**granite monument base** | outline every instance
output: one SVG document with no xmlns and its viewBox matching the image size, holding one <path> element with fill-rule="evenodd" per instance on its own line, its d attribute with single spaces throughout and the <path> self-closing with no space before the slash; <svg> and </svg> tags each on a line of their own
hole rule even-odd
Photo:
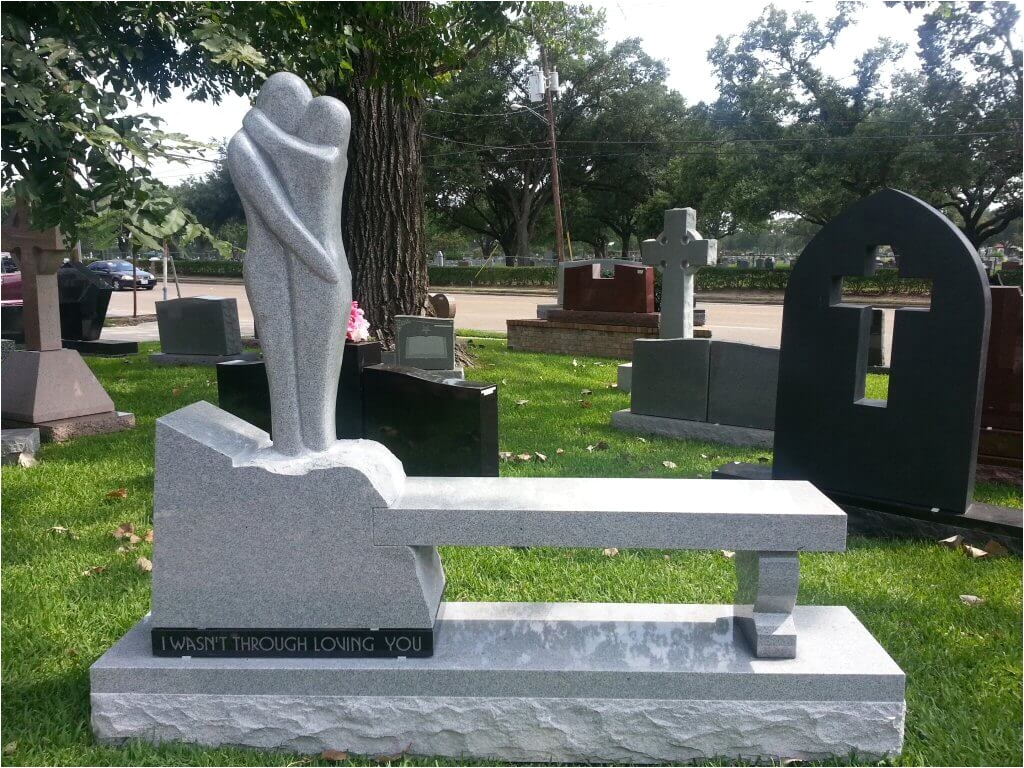
<svg viewBox="0 0 1024 768">
<path fill-rule="evenodd" d="M 4 417 L 1 423 L 4 429 L 38 428 L 41 438 L 45 442 L 64 442 L 80 437 L 118 432 L 134 428 L 136 424 L 135 415 L 129 412 L 110 411 L 106 412 L 33 423 Z"/>
<path fill-rule="evenodd" d="M 797 607 L 793 616 L 800 628 L 800 650 L 796 659 L 758 659 L 735 637 L 732 606 L 694 605 L 444 603 L 437 618 L 435 654 L 430 658 L 350 659 L 157 658 L 151 652 L 148 616 L 90 668 L 92 729 L 100 743 L 182 742 L 206 746 L 235 745 L 315 754 L 330 749 L 369 755 L 404 753 L 462 759 L 539 763 L 669 763 L 715 759 L 754 761 L 876 759 L 900 753 L 905 730 L 904 673 L 846 607 Z"/>
<path fill-rule="evenodd" d="M 151 363 L 158 365 L 189 365 L 214 366 L 219 363 L 238 360 L 245 361 L 253 361 L 261 359 L 258 352 L 243 352 L 237 354 L 225 355 L 180 354 L 172 353 L 152 353 L 149 357 Z"/>
<path fill-rule="evenodd" d="M 85 340 L 63 339 L 62 344 L 65 349 L 73 349 L 84 355 L 91 355 L 111 357 L 138 354 L 139 350 L 138 341 L 107 339 Z"/>
<path fill-rule="evenodd" d="M 22 429 L 6 429 L 0 430 L 0 462 L 4 465 L 16 465 L 20 463 L 23 454 L 33 458 L 40 445 L 40 431 L 36 428 L 24 428 Z"/>
<path fill-rule="evenodd" d="M 676 439 L 697 440 L 740 446 L 750 446 L 771 449 L 775 431 L 699 421 L 652 416 L 632 413 L 629 409 L 622 409 L 612 414 L 611 424 L 614 428 L 641 434 L 652 434 Z"/>
<path fill-rule="evenodd" d="M 1024 514 L 1023 510 L 976 502 L 972 503 L 964 514 L 959 515 L 938 511 L 926 511 L 880 503 L 869 506 L 866 502 L 850 500 L 822 489 L 848 514 L 848 533 L 859 535 L 938 540 L 960 534 L 967 542 L 981 546 L 993 538 L 1015 554 L 1022 553 L 1022 531 L 1024 527 Z M 712 479 L 747 480 L 772 480 L 772 465 L 731 462 L 712 471 Z"/>
</svg>

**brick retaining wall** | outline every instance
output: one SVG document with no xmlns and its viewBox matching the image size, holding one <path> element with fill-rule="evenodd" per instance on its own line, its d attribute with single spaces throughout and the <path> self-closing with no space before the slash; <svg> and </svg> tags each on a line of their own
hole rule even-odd
<svg viewBox="0 0 1024 768">
<path fill-rule="evenodd" d="M 507 320 L 508 348 L 515 351 L 535 352 L 600 357 L 628 360 L 632 359 L 633 340 L 640 338 L 657 338 L 659 334 L 658 328 L 627 325 L 610 325 L 578 323 L 533 319 Z"/>
</svg>

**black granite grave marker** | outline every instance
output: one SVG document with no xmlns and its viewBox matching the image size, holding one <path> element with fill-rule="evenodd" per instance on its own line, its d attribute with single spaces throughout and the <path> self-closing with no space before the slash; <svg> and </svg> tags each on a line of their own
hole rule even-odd
<svg viewBox="0 0 1024 768">
<path fill-rule="evenodd" d="M 402 461 L 406 474 L 412 476 L 498 476 L 498 418 L 496 385 L 453 378 L 423 370 L 382 365 L 370 367 L 364 371 L 365 437 L 382 443 Z"/>
<path fill-rule="evenodd" d="M 62 339 L 73 341 L 95 341 L 100 338 L 112 290 L 109 284 L 97 273 L 80 264 L 67 263 L 58 270 L 59 307 Z"/>
<path fill-rule="evenodd" d="M 926 203 L 897 190 L 883 190 L 851 206 L 825 226 L 806 248 L 791 272 L 785 299 L 776 416 L 774 478 L 805 479 L 839 499 L 867 506 L 877 504 L 920 511 L 965 512 L 972 499 L 982 385 L 989 328 L 990 296 L 985 271 L 974 248 L 948 219 Z M 887 401 L 876 401 L 863 397 L 872 307 L 843 303 L 841 293 L 843 276 L 870 276 L 875 269 L 875 248 L 889 244 L 899 256 L 900 276 L 932 280 L 932 306 L 896 309 Z"/>
</svg>

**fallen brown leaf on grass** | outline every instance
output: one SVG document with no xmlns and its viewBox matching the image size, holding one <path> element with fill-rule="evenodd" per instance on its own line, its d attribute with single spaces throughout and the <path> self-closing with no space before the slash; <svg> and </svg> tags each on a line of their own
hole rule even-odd
<svg viewBox="0 0 1024 768">
<path fill-rule="evenodd" d="M 577 359 L 575 358 L 573 358 L 572 362 L 572 366 L 574 367 L 578 367 L 579 365 L 579 363 Z"/>
<path fill-rule="evenodd" d="M 592 395 L 593 391 L 590 389 L 582 389 L 581 391 L 581 395 L 587 396 L 588 395 Z"/>
<path fill-rule="evenodd" d="M 726 550 L 721 550 L 721 554 L 727 559 L 731 559 L 735 557 L 735 553 L 734 551 Z"/>
<path fill-rule="evenodd" d="M 400 752 L 394 754 L 374 756 L 373 761 L 380 763 L 392 763 L 404 759 L 411 749 L 411 743 Z"/>
<path fill-rule="evenodd" d="M 173 397 L 177 397 L 181 395 L 184 389 L 176 387 L 172 389 L 172 395 Z"/>
<path fill-rule="evenodd" d="M 959 597 L 960 601 L 967 605 L 971 606 L 982 605 L 985 601 L 984 599 L 977 596 L 971 595 L 960 595 Z"/>
<path fill-rule="evenodd" d="M 326 749 L 321 754 L 321 758 L 325 760 L 336 762 L 341 762 L 349 760 L 350 758 L 349 754 L 345 751 L 330 749 Z"/>
<path fill-rule="evenodd" d="M 135 535 L 135 528 L 133 523 L 129 522 L 121 523 L 116 530 L 112 532 L 112 536 L 117 539 L 129 539 L 130 537 Z"/>
<path fill-rule="evenodd" d="M 770 457 L 761 456 L 759 457 L 758 458 L 758 462 L 762 464 L 765 464 L 770 463 Z"/>
<path fill-rule="evenodd" d="M 148 543 L 154 543 L 154 532 L 152 529 L 146 533 L 144 537 L 144 541 Z"/>
<path fill-rule="evenodd" d="M 674 469 L 678 467 L 677 466 L 674 462 L 666 460 L 662 462 L 663 466 L 670 469 Z"/>
<path fill-rule="evenodd" d="M 560 448 L 559 448 L 557 449 L 556 450 L 556 455 L 559 455 L 564 454 L 564 449 Z"/>
<path fill-rule="evenodd" d="M 521 461 L 528 461 L 532 459 L 532 454 L 528 453 L 521 453 L 515 457 Z"/>
<path fill-rule="evenodd" d="M 12 755 L 16 752 L 18 744 L 17 741 L 13 741 L 4 746 L 3 753 L 6 757 Z"/>
<path fill-rule="evenodd" d="M 136 562 L 137 569 L 143 572 L 151 572 L 153 569 L 153 563 L 147 558 L 143 557 L 139 557 Z"/>
<path fill-rule="evenodd" d="M 114 500 L 121 500 L 127 498 L 128 494 L 127 488 L 122 487 L 108 492 L 105 496 L 107 499 Z"/>
<path fill-rule="evenodd" d="M 580 406 L 585 409 L 589 409 L 593 405 L 591 401 L 584 400 L 580 400 Z"/>
<path fill-rule="evenodd" d="M 587 452 L 602 451 L 608 449 L 609 445 L 606 441 L 599 441 L 598 443 L 591 445 L 587 446 Z"/>
<path fill-rule="evenodd" d="M 499 459 L 506 461 L 510 460 L 513 456 L 512 452 L 506 451 L 500 451 L 499 454 Z"/>
<path fill-rule="evenodd" d="M 520 400 L 516 400 L 515 403 L 516 406 L 523 406 L 529 403 L 529 399 L 522 399 Z"/>
<path fill-rule="evenodd" d="M 1009 555 L 1009 550 L 1001 543 L 995 540 L 990 540 L 984 545 L 983 549 L 992 557 L 1001 557 Z"/>
<path fill-rule="evenodd" d="M 963 542 L 963 537 L 960 535 L 955 535 L 948 538 L 940 540 L 939 543 L 943 546 L 955 550 L 959 549 Z"/>
<path fill-rule="evenodd" d="M 603 556 L 612 557 L 619 555 L 619 550 L 613 547 L 611 548 L 607 548 L 602 551 Z"/>
<path fill-rule="evenodd" d="M 86 577 L 99 574 L 104 572 L 107 570 L 106 566 L 92 566 L 86 570 L 81 573 L 81 576 Z"/>
<path fill-rule="evenodd" d="M 33 454 L 27 453 L 20 453 L 18 460 L 18 464 L 24 468 L 30 468 L 37 465 L 38 461 Z"/>
<path fill-rule="evenodd" d="M 538 461 L 542 462 L 546 462 L 548 457 L 544 454 L 538 452 L 534 454 L 534 456 Z"/>
</svg>

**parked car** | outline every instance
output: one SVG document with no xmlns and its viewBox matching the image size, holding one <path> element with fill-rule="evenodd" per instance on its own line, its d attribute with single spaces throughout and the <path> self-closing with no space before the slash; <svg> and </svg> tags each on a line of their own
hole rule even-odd
<svg viewBox="0 0 1024 768">
<path fill-rule="evenodd" d="M 18 272 L 20 271 L 18 264 L 10 254 L 4 251 L 0 257 L 0 268 L 3 274 Z"/>
<path fill-rule="evenodd" d="M 133 286 L 133 271 L 132 264 L 125 260 L 113 260 L 111 261 L 99 261 L 91 263 L 88 268 L 106 278 L 114 290 L 130 290 Z M 155 287 L 156 281 L 154 275 L 138 267 L 136 274 L 139 289 L 151 290 Z"/>
</svg>

